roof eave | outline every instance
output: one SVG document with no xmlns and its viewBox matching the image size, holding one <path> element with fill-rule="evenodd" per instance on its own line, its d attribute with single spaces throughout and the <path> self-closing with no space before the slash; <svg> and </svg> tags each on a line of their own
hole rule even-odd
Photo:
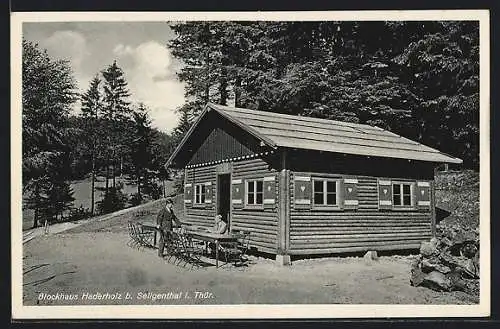
<svg viewBox="0 0 500 329">
<path fill-rule="evenodd" d="M 343 154 L 347 154 L 355 156 L 360 156 L 384 158 L 397 159 L 409 160 L 414 161 L 420 161 L 434 163 L 438 164 L 442 163 L 457 164 L 462 164 L 464 160 L 449 155 L 441 152 L 439 154 L 446 158 L 436 160 L 438 159 L 420 158 L 417 157 L 407 158 L 391 156 L 377 155 L 370 154 L 356 153 L 338 152 L 326 149 L 318 149 L 308 148 L 294 147 L 287 145 L 278 145 L 278 147 L 282 147 L 286 149 L 299 149 L 318 152 L 334 153 Z"/>
<path fill-rule="evenodd" d="M 444 162 L 444 163 L 459 164 L 463 164 L 463 160 L 458 158 L 452 158 L 449 160 Z"/>
</svg>

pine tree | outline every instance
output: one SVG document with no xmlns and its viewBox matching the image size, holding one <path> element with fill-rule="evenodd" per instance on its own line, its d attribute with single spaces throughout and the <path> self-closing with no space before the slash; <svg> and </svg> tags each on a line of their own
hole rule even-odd
<svg viewBox="0 0 500 329">
<path fill-rule="evenodd" d="M 153 129 L 151 127 L 151 121 L 148 115 L 147 109 L 144 104 L 140 103 L 136 111 L 133 112 L 133 122 L 134 126 L 133 133 L 134 138 L 130 144 L 132 164 L 134 168 L 137 184 L 137 197 L 139 201 L 142 200 L 142 187 L 147 187 L 151 184 L 150 179 L 150 171 L 152 171 L 152 157 L 153 159 L 152 149 L 153 141 L 155 137 Z"/>
<path fill-rule="evenodd" d="M 106 162 L 106 194 L 109 187 L 109 174 L 110 166 L 112 166 L 112 177 L 113 187 L 116 187 L 116 161 L 122 157 L 122 152 L 121 152 L 123 136 L 120 128 L 125 120 L 130 118 L 130 113 L 128 97 L 130 96 L 128 89 L 127 84 L 123 70 L 117 64 L 115 60 L 111 65 L 106 68 L 102 73 L 104 80 L 104 98 L 103 115 L 104 127 L 107 137 L 106 145 L 107 149 L 105 162 Z"/>
<path fill-rule="evenodd" d="M 45 203 L 50 186 L 63 184 L 69 171 L 68 153 L 66 129 L 66 120 L 72 104 L 76 101 L 76 84 L 68 61 L 52 60 L 45 51 L 40 49 L 36 43 L 23 40 L 22 71 L 22 97 L 23 113 L 22 117 L 23 131 L 23 191 L 29 195 L 28 205 L 35 210 L 33 227 L 37 226 L 43 209 L 47 208 L 49 212 L 55 205 Z"/>
<path fill-rule="evenodd" d="M 180 114 L 179 122 L 174 130 L 173 135 L 177 139 L 180 141 L 185 134 L 190 128 L 192 124 L 193 118 L 193 107 L 197 105 L 192 105 L 188 103 L 184 105 L 177 110 L 178 114 Z"/>
<path fill-rule="evenodd" d="M 101 81 L 98 76 L 95 76 L 90 83 L 89 89 L 82 95 L 82 101 L 81 116 L 85 121 L 87 141 L 91 159 L 91 214 L 94 215 L 95 199 L 95 186 L 96 164 L 96 159 L 99 146 L 103 143 L 101 142 L 102 135 L 98 133 L 102 130 L 99 127 L 100 119 L 103 113 L 102 95 L 101 94 L 100 87 Z"/>
<path fill-rule="evenodd" d="M 171 24 L 170 27 L 177 33 L 177 37 L 168 44 L 172 51 L 173 55 L 183 60 L 184 64 L 178 76 L 181 81 L 186 82 L 185 96 L 199 105 L 205 104 L 211 102 L 226 104 L 229 97 L 229 62 L 227 40 L 225 30 L 229 24 L 225 22 L 184 22 L 186 23 Z M 199 114 L 201 106 L 193 108 L 195 111 L 194 115 Z M 191 46 L 186 47 L 187 43 Z"/>
<path fill-rule="evenodd" d="M 115 120 L 119 120 L 123 118 L 130 117 L 129 108 L 130 102 L 127 100 L 130 95 L 123 70 L 118 66 L 115 60 L 112 64 L 102 71 L 102 73 L 104 80 L 104 109 L 103 114 L 104 118 L 111 121 Z"/>
</svg>

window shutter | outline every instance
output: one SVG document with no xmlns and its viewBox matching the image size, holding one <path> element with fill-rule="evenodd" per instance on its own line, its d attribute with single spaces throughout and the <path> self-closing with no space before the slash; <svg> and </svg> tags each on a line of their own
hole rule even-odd
<svg viewBox="0 0 500 329">
<path fill-rule="evenodd" d="M 344 178 L 343 183 L 344 188 L 343 189 L 343 196 L 344 200 L 343 205 L 344 203 L 344 209 L 357 209 L 359 205 L 359 202 L 357 193 L 358 187 L 357 188 L 358 182 L 357 178 Z"/>
<path fill-rule="evenodd" d="M 310 209 L 311 207 L 312 186 L 311 181 L 311 175 L 306 175 L 301 174 L 299 175 L 294 175 L 294 205 L 295 209 Z"/>
<path fill-rule="evenodd" d="M 242 208 L 243 206 L 243 202 L 244 192 L 243 183 L 241 179 L 234 179 L 231 181 L 232 189 L 232 201 L 231 201 L 234 208 Z"/>
<path fill-rule="evenodd" d="M 212 203 L 212 197 L 213 193 L 212 184 L 211 182 L 206 182 L 205 185 L 205 204 L 206 206 L 210 206 Z"/>
<path fill-rule="evenodd" d="M 184 185 L 184 203 L 185 205 L 190 207 L 192 206 L 193 198 L 193 191 L 192 184 L 190 183 Z"/>
<path fill-rule="evenodd" d="M 276 195 L 275 182 L 275 176 L 270 176 L 268 177 L 264 177 L 263 182 L 263 200 L 264 208 L 274 208 Z"/>
<path fill-rule="evenodd" d="M 419 181 L 417 182 L 416 191 L 416 204 L 418 209 L 427 210 L 431 209 L 430 192 L 430 182 L 426 181 Z"/>
<path fill-rule="evenodd" d="M 379 209 L 392 209 L 393 204 L 392 203 L 392 184 L 390 180 L 384 179 L 379 179 L 378 182 L 378 187 L 379 205 Z"/>
</svg>

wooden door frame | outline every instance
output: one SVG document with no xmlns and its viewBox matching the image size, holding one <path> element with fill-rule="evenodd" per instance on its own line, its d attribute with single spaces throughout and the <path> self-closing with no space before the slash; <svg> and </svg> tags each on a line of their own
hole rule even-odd
<svg viewBox="0 0 500 329">
<path fill-rule="evenodd" d="M 231 229 L 232 215 L 232 188 L 231 184 L 232 174 L 231 172 L 217 172 L 216 177 L 216 191 L 217 195 L 215 208 L 216 214 L 216 215 L 219 214 L 221 198 L 220 191 L 220 180 L 221 176 L 226 175 L 228 176 L 228 206 L 228 218 L 226 218 L 228 227 L 227 229 L 228 231 Z"/>
</svg>

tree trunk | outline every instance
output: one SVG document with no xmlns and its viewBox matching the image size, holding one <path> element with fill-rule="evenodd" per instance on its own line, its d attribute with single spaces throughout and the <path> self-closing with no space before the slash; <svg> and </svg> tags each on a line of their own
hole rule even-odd
<svg viewBox="0 0 500 329">
<path fill-rule="evenodd" d="M 235 80 L 234 93 L 235 98 L 234 101 L 234 105 L 235 107 L 239 107 L 240 106 L 240 102 L 241 84 L 241 78 L 237 76 Z"/>
<path fill-rule="evenodd" d="M 38 227 L 39 213 L 40 198 L 39 191 L 39 187 L 37 183 L 35 186 L 35 201 L 34 216 L 33 227 L 31 228 L 36 228 Z"/>
<path fill-rule="evenodd" d="M 31 228 L 37 228 L 38 226 L 38 221 L 39 213 L 38 206 L 35 206 L 34 212 L 34 216 L 33 227 Z"/>
<path fill-rule="evenodd" d="M 95 198 L 94 194 L 95 188 L 95 158 L 94 149 L 92 152 L 92 163 L 91 182 L 91 215 L 94 215 L 94 210 Z"/>
<path fill-rule="evenodd" d="M 210 84 L 210 63 L 209 65 L 210 57 L 208 48 L 207 46 L 206 57 L 206 76 L 205 95 L 205 103 L 207 103 L 211 100 L 209 98 Z"/>
<path fill-rule="evenodd" d="M 221 74 L 219 87 L 220 99 L 220 104 L 223 105 L 227 105 L 228 92 L 227 91 L 228 82 L 227 81 L 227 71 L 225 67 L 223 66 L 221 69 Z"/>
<path fill-rule="evenodd" d="M 140 183 L 141 185 L 141 180 L 140 171 L 138 170 L 136 170 L 137 180 L 137 192 L 139 200 L 142 200 L 141 194 Z"/>
<path fill-rule="evenodd" d="M 106 155 L 106 175 L 105 192 L 105 198 L 108 194 L 109 186 L 109 157 L 110 156 Z"/>
<path fill-rule="evenodd" d="M 116 187 L 116 178 L 115 180 L 116 172 L 115 174 L 116 161 L 113 161 L 112 170 L 112 185 L 114 190 Z"/>
<path fill-rule="evenodd" d="M 116 186 L 116 178 L 115 180 L 116 172 L 116 157 L 115 152 L 113 149 L 112 160 L 112 182 L 113 190 L 115 190 Z"/>
</svg>

